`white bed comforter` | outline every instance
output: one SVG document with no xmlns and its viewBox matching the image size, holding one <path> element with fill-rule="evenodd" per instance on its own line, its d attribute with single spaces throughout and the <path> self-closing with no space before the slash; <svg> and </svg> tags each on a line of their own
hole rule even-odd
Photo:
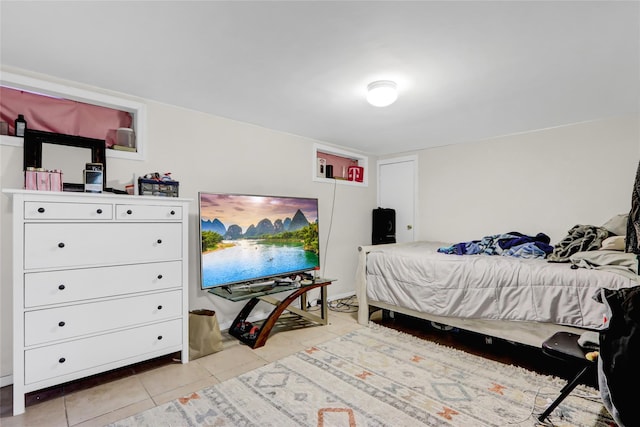
<svg viewBox="0 0 640 427">
<path fill-rule="evenodd" d="M 639 285 L 633 279 L 611 272 L 581 268 L 571 269 L 571 264 L 550 263 L 539 259 L 523 259 L 504 256 L 471 255 L 461 256 L 437 253 L 437 248 L 449 244 L 440 242 L 413 242 L 404 244 L 372 246 L 363 247 L 360 262 L 360 279 L 366 281 L 357 286 L 360 299 L 366 290 L 367 301 L 377 301 L 435 315 L 469 318 L 545 322 L 591 329 L 599 329 L 603 327 L 604 306 L 592 299 L 598 288 L 621 288 Z"/>
</svg>

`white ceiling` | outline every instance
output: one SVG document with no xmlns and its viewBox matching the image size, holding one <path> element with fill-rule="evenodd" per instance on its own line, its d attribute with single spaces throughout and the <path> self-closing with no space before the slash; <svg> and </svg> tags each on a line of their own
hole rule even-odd
<svg viewBox="0 0 640 427">
<path fill-rule="evenodd" d="M 1 64 L 7 65 L 296 134 L 374 154 L 395 153 L 640 112 L 640 1 L 506 1 L 341 2 L 141 1 L 36 2 L 0 1 Z M 366 84 L 379 79 L 396 80 L 400 92 L 398 102 L 387 108 L 375 108 L 365 102 Z"/>
</svg>

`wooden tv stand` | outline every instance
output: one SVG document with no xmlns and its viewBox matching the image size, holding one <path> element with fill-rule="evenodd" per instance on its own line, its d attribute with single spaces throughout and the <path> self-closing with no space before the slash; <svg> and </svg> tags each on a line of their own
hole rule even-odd
<svg viewBox="0 0 640 427">
<path fill-rule="evenodd" d="M 236 290 L 232 288 L 215 288 L 208 291 L 217 296 L 233 301 L 249 300 L 234 320 L 229 330 L 229 334 L 254 349 L 264 346 L 272 329 L 283 312 L 288 311 L 306 319 L 325 326 L 328 322 L 327 287 L 332 283 L 333 279 L 314 279 L 311 284 L 297 286 L 293 284 L 284 286 L 280 285 L 273 286 L 267 285 L 262 288 L 242 290 Z M 275 306 L 271 313 L 260 326 L 251 324 L 246 320 L 259 301 L 264 301 Z M 321 312 L 320 316 L 310 313 L 307 309 L 307 291 L 320 287 L 321 295 Z M 282 300 L 278 300 L 270 295 L 287 291 L 293 291 Z M 289 305 L 300 296 L 301 309 Z"/>
</svg>

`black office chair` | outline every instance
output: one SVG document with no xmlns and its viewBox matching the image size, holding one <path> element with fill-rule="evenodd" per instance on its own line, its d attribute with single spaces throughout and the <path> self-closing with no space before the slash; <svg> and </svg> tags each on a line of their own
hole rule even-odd
<svg viewBox="0 0 640 427">
<path fill-rule="evenodd" d="M 561 389 L 560 394 L 545 410 L 538 418 L 539 421 L 544 421 L 551 413 L 573 390 L 580 382 L 584 378 L 588 375 L 594 375 L 597 367 L 596 359 L 592 360 L 587 359 L 586 355 L 590 350 L 586 350 L 581 347 L 578 342 L 580 335 L 568 332 L 561 331 L 556 333 L 545 341 L 543 342 L 542 347 L 543 353 L 550 356 L 576 365 L 579 369 L 578 374 Z"/>
</svg>

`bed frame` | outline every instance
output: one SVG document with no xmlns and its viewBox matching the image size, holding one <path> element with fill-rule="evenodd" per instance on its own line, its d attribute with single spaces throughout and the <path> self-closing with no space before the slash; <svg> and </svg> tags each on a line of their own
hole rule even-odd
<svg viewBox="0 0 640 427">
<path fill-rule="evenodd" d="M 558 331 L 566 331 L 581 334 L 585 329 L 549 323 L 496 320 L 473 319 L 452 317 L 445 317 L 417 311 L 379 301 L 375 301 L 367 299 L 366 282 L 366 256 L 374 248 L 379 248 L 379 246 L 362 246 L 357 249 L 360 251 L 358 267 L 356 275 L 356 293 L 359 305 L 358 316 L 358 322 L 363 325 L 368 325 L 372 313 L 380 309 L 389 311 L 393 313 L 398 313 L 481 334 L 487 337 L 494 337 L 517 343 L 528 345 L 540 348 L 544 341 Z"/>
</svg>

